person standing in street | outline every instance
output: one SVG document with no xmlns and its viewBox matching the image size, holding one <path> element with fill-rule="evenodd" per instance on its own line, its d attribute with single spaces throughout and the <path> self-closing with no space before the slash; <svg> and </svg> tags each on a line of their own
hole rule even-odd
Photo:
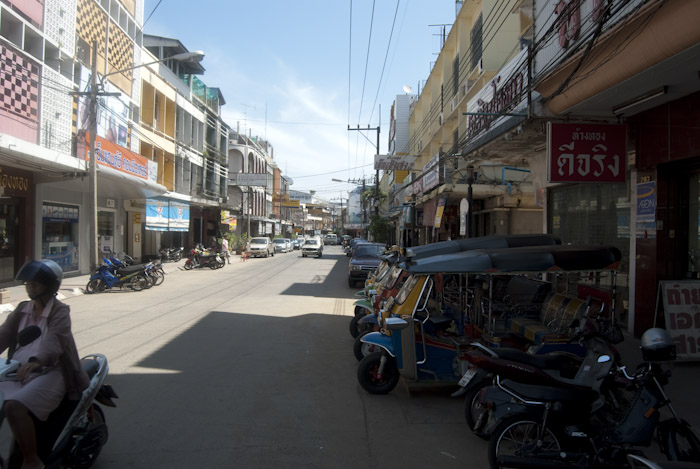
<svg viewBox="0 0 700 469">
<path fill-rule="evenodd" d="M 228 264 L 230 264 L 229 248 L 228 241 L 226 237 L 223 237 L 222 240 L 222 249 L 221 247 L 222 256 L 224 256 Z"/>
</svg>

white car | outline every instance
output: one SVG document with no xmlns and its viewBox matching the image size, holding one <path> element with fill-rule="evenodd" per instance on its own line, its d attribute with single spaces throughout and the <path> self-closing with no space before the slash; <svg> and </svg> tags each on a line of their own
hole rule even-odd
<svg viewBox="0 0 700 469">
<path fill-rule="evenodd" d="M 274 246 L 270 238 L 266 237 L 255 237 L 250 240 L 247 249 L 247 257 L 265 257 L 274 256 L 275 252 Z"/>
<path fill-rule="evenodd" d="M 302 257 L 314 256 L 319 258 L 322 256 L 323 248 L 323 244 L 319 238 L 308 238 L 304 243 L 301 249 L 302 253 Z"/>
<path fill-rule="evenodd" d="M 287 239 L 283 238 L 277 238 L 273 240 L 274 248 L 275 252 L 277 252 L 286 253 L 291 251 L 291 244 Z"/>
</svg>

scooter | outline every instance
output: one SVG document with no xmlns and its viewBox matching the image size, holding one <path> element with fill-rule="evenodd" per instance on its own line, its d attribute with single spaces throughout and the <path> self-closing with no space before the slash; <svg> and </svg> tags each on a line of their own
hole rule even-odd
<svg viewBox="0 0 700 469">
<path fill-rule="evenodd" d="M 114 288 L 129 288 L 135 291 L 140 291 L 146 288 L 150 288 L 152 284 L 145 272 L 144 268 L 138 267 L 130 272 L 118 271 L 114 269 L 113 265 L 103 264 L 98 269 L 90 278 L 85 288 L 86 292 L 90 294 L 103 291 Z"/>
<path fill-rule="evenodd" d="M 111 256 L 109 260 L 115 269 L 112 273 L 119 274 L 124 274 L 136 270 L 136 267 L 142 267 L 150 283 L 148 287 L 161 285 L 164 281 L 165 275 L 161 262 L 152 262 L 140 264 L 135 264 L 134 259 L 124 253 L 125 258 L 123 261 L 117 257 Z"/>
<path fill-rule="evenodd" d="M 45 422 L 34 419 L 37 438 L 37 451 L 46 468 L 57 469 L 61 467 L 88 468 L 92 466 L 108 438 L 108 431 L 104 414 L 98 403 L 111 407 L 117 407 L 113 400 L 119 398 L 111 385 L 105 383 L 108 373 L 108 359 L 102 354 L 92 354 L 82 358 L 81 363 L 90 380 L 88 388 L 84 390 L 81 397 L 77 402 L 64 398 L 58 408 L 51 413 Z M 0 381 L 16 380 L 20 362 L 8 359 L 0 365 Z M 7 465 L 0 457 L 0 468 L 19 469 L 22 464 L 22 454 L 16 442 L 13 443 Z M 36 326 L 29 326 L 18 333 L 18 341 L 20 345 L 27 345 L 40 336 L 41 330 Z M 0 406 L 5 401 L 0 392 Z M 0 418 L 1 425 L 4 414 Z"/>
<path fill-rule="evenodd" d="M 186 261 L 184 267 L 185 270 L 191 270 L 195 268 L 203 268 L 207 267 L 213 270 L 221 268 L 225 266 L 225 260 L 221 258 L 220 254 L 216 252 L 212 253 L 196 248 L 191 250 L 190 255 Z"/>
<path fill-rule="evenodd" d="M 171 261 L 173 262 L 177 262 L 181 260 L 183 256 L 184 251 L 184 247 L 180 247 L 176 248 L 173 247 L 169 248 L 164 247 L 159 250 L 159 254 L 161 255 L 161 262 Z"/>
</svg>

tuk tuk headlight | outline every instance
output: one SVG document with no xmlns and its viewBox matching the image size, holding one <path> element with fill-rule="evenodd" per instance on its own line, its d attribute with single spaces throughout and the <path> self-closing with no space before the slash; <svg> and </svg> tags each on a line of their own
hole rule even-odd
<svg viewBox="0 0 700 469">
<path fill-rule="evenodd" d="M 361 266 L 357 265 L 352 265 L 350 266 L 351 270 L 361 270 Z"/>
</svg>

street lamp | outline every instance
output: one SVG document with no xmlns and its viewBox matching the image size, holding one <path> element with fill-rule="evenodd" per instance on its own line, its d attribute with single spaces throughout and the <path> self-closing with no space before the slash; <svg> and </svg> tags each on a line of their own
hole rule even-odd
<svg viewBox="0 0 700 469">
<path fill-rule="evenodd" d="M 468 200 L 468 212 L 467 217 L 468 231 L 468 237 L 472 239 L 473 233 L 472 221 L 473 207 L 473 198 L 472 185 L 474 182 L 474 165 L 467 165 L 467 174 L 468 194 L 467 192 Z"/>
<path fill-rule="evenodd" d="M 98 88 L 97 75 L 97 40 L 92 40 L 92 61 L 90 91 L 88 92 L 89 100 L 90 124 L 89 134 L 90 138 L 90 178 L 91 208 L 90 238 L 91 270 L 96 269 L 99 264 L 99 249 L 97 236 L 98 218 L 97 193 L 97 164 L 96 149 L 98 97 L 107 95 L 118 96 L 120 93 L 105 93 L 101 91 L 104 87 L 104 81 L 108 76 L 129 71 L 138 68 L 170 60 L 185 62 L 200 62 L 204 57 L 204 53 L 200 51 L 182 53 L 147 63 L 107 73 L 101 78 Z"/>
</svg>

